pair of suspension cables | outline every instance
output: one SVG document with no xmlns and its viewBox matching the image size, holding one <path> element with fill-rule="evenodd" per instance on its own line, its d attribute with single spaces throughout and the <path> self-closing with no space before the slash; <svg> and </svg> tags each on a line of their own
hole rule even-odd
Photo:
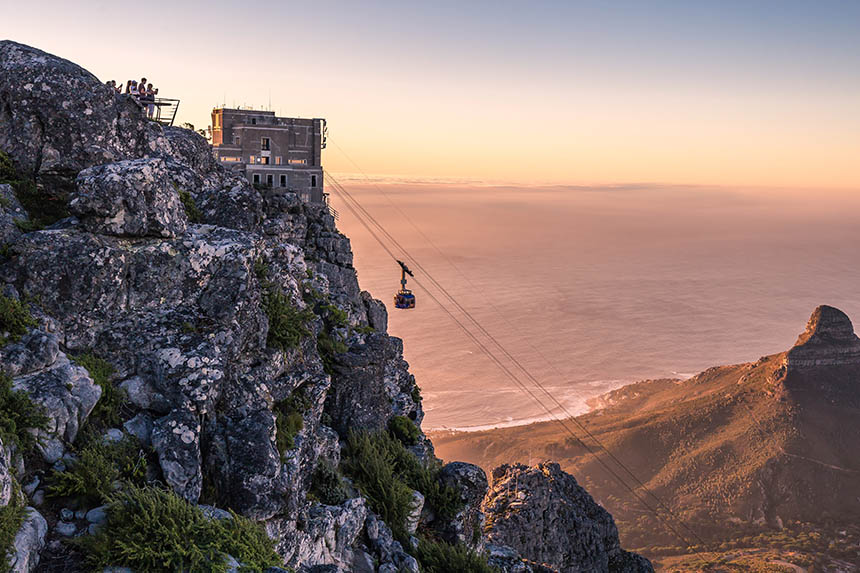
<svg viewBox="0 0 860 573">
<path fill-rule="evenodd" d="M 326 174 L 329 185 L 351 213 L 394 261 L 405 259 L 431 284 L 438 296 L 419 278 L 412 279 L 440 308 L 492 363 L 525 394 L 545 412 L 551 420 L 557 423 L 587 451 L 619 485 L 627 491 L 691 551 L 697 554 L 706 566 L 711 564 L 690 541 L 691 537 L 701 548 L 706 545 L 699 535 L 679 517 L 591 432 L 514 356 L 402 245 L 370 214 L 349 190 L 330 174 Z M 477 288 L 460 270 L 380 187 L 374 183 L 376 188 L 400 214 L 472 288 Z M 547 357 L 528 340 L 529 347 L 558 375 L 563 376 Z M 483 297 L 508 326 L 513 327 L 507 318 L 491 301 L 490 297 Z M 372 181 L 336 143 L 329 141 L 354 165 L 367 181 Z M 573 430 L 573 425 L 593 442 L 594 446 L 588 444 Z M 637 485 L 652 500 L 656 502 L 656 507 L 635 489 Z M 600 452 L 615 464 L 620 471 L 612 467 Z M 666 514 L 661 515 L 658 508 Z"/>
</svg>

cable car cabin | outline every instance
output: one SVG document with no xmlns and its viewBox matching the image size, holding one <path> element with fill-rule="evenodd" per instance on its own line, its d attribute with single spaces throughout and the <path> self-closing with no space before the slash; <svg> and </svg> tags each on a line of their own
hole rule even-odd
<svg viewBox="0 0 860 573">
<path fill-rule="evenodd" d="M 414 295 L 412 294 L 410 290 L 405 289 L 399 291 L 394 297 L 394 304 L 396 308 L 403 309 L 410 309 L 415 308 L 415 304 L 416 300 Z"/>
<path fill-rule="evenodd" d="M 406 276 L 407 275 L 414 277 L 413 273 L 408 268 L 402 261 L 397 260 L 397 262 L 401 268 L 401 289 L 394 295 L 394 302 L 395 308 L 402 309 L 415 309 L 416 299 L 410 290 L 406 288 L 407 281 Z"/>
</svg>

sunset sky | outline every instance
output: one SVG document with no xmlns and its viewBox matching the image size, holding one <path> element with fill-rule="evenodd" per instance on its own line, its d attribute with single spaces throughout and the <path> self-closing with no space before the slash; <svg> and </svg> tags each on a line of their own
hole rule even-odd
<svg viewBox="0 0 860 573">
<path fill-rule="evenodd" d="M 181 98 L 180 120 L 206 127 L 213 105 L 269 106 L 282 115 L 326 117 L 331 141 L 323 164 L 334 172 L 355 172 L 341 148 L 367 173 L 410 178 L 444 178 L 516 183 L 607 184 L 631 182 L 860 189 L 860 1 L 839 1 L 534 1 L 336 2 L 151 0 L 145 3 L 90 0 L 16 3 L 14 13 L 6 9 L 0 36 L 29 44 L 78 62 L 104 80 L 149 77 L 160 89 L 160 96 Z"/>
</svg>

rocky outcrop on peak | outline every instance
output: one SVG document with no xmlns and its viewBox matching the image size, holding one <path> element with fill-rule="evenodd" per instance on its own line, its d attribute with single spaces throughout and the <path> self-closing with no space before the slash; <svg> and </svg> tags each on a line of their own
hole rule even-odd
<svg viewBox="0 0 860 573">
<path fill-rule="evenodd" d="M 0 510 L 28 508 L 9 552 L 13 571 L 34 571 L 38 562 L 71 570 L 83 562 L 79 547 L 62 542 L 66 537 L 96 534 L 109 524 L 108 494 L 50 489 L 84 458 L 84 449 L 130 443 L 142 452 L 126 470 L 136 479 L 171 492 L 169 498 L 184 507 L 197 505 L 208 518 L 228 518 L 227 508 L 257 523 L 271 538 L 280 564 L 298 571 L 419 572 L 417 537 L 426 536 L 485 552 L 481 503 L 488 486 L 485 472 L 467 463 L 442 464 L 420 427 L 424 416 L 420 394 L 403 355 L 403 341 L 388 335 L 386 306 L 359 287 L 349 240 L 339 232 L 327 204 L 308 204 L 290 190 L 259 190 L 215 162 L 206 140 L 191 131 L 150 122 L 135 99 L 117 94 L 75 63 L 5 40 L 0 43 L 0 148 L 17 170 L 15 186 L 0 184 L 0 287 L 4 308 L 21 316 L 0 332 L 0 370 L 8 391 L 24 397 L 47 421 L 27 421 L 36 445 L 0 447 Z M 350 435 L 368 431 L 380 443 L 393 444 L 419 475 L 400 499 L 409 498 L 402 523 L 385 523 L 388 507 L 363 494 L 357 477 L 342 474 Z M 544 571 L 496 543 L 488 555 L 518 570 Z M 40 224 L 34 194 L 60 207 Z M 112 493 L 132 486 L 113 475 L 107 482 Z M 391 443 L 395 427 L 406 428 L 407 437 Z M 109 461 L 87 469 L 108 472 Z M 27 202 L 19 185 L 30 189 Z"/>
<path fill-rule="evenodd" d="M 113 90 L 78 65 L 35 48 L 4 40 L 0 45 L 0 111 L 0 147 L 13 161 L 19 171 L 57 194 L 73 191 L 76 175 L 85 168 L 115 161 L 169 153 L 169 142 L 158 125 L 147 120 L 139 104 L 131 97 L 117 97 Z"/>
<path fill-rule="evenodd" d="M 830 306 L 823 305 L 816 308 L 807 323 L 805 332 L 800 335 L 796 343 L 787 353 L 786 362 L 788 369 L 807 369 L 822 366 L 835 366 L 860 364 L 860 338 L 855 334 L 853 325 L 849 317 L 840 310 Z"/>
<path fill-rule="evenodd" d="M 561 573 L 598 572 L 638 573 L 652 572 L 653 568 L 646 558 L 624 551 L 620 546 L 617 529 L 611 515 L 593 500 L 571 475 L 564 472 L 557 463 L 546 463 L 535 466 L 503 465 L 494 470 L 489 491 L 483 503 L 483 509 L 487 517 L 485 531 L 488 542 L 497 545 L 509 545 L 521 553 L 525 558 L 545 565 Z"/>
</svg>

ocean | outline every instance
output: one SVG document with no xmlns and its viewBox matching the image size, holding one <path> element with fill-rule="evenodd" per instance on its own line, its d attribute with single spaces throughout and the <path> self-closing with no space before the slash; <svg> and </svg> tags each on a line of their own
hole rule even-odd
<svg viewBox="0 0 860 573">
<path fill-rule="evenodd" d="M 790 348 L 816 305 L 829 303 L 860 321 L 860 192 L 631 185 L 592 187 L 518 187 L 457 183 L 373 182 L 360 179 L 340 182 L 427 271 L 416 270 L 416 279 L 429 288 L 428 272 L 573 415 L 587 410 L 586 399 L 643 378 L 688 377 L 711 366 L 749 361 Z M 492 428 L 548 419 L 548 412 L 514 384 L 430 297 L 413 283 L 418 303 L 414 310 L 394 310 L 391 299 L 399 287 L 400 269 L 329 187 L 341 231 L 351 238 L 360 284 L 389 307 L 389 333 L 404 339 L 405 356 L 422 390 L 426 414 L 424 430 Z"/>
</svg>

